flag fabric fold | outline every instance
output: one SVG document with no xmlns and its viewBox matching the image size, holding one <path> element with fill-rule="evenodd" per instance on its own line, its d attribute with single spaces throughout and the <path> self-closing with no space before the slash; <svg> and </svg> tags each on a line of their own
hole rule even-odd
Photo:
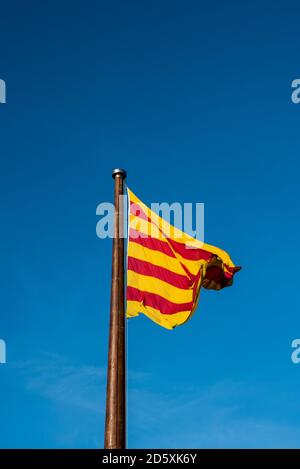
<svg viewBox="0 0 300 469">
<path fill-rule="evenodd" d="M 127 286 L 126 290 L 127 304 L 127 317 L 133 317 L 142 313 L 158 324 L 168 329 L 172 329 L 190 319 L 197 307 L 201 286 L 207 289 L 219 290 L 232 284 L 234 275 L 240 268 L 234 265 L 228 254 L 220 249 L 197 240 L 170 224 L 151 210 L 128 189 L 129 208 L 128 219 L 127 276 Z"/>
</svg>

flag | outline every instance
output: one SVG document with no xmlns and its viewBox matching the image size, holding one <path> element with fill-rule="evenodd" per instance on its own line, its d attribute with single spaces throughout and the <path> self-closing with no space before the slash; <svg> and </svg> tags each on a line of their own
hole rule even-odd
<svg viewBox="0 0 300 469">
<path fill-rule="evenodd" d="M 127 317 L 133 317 L 142 313 L 158 324 L 168 329 L 172 329 L 190 319 L 197 307 L 201 286 L 207 289 L 219 290 L 232 284 L 234 275 L 240 268 L 235 266 L 227 253 L 220 249 L 202 242 L 176 228 L 160 217 L 149 208 L 128 189 L 129 206 L 128 223 L 127 278 L 126 296 L 127 300 Z"/>
</svg>

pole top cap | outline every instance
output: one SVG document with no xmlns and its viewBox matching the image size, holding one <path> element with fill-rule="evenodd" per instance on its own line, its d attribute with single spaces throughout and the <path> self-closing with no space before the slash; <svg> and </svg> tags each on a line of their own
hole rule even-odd
<svg viewBox="0 0 300 469">
<path fill-rule="evenodd" d="M 118 174 L 121 178 L 125 179 L 127 175 L 126 171 L 123 169 L 119 168 L 112 170 L 112 177 L 115 178 Z"/>
</svg>

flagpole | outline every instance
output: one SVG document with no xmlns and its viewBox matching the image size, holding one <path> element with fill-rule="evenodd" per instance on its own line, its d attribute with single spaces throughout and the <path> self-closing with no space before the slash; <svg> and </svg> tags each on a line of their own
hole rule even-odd
<svg viewBox="0 0 300 469">
<path fill-rule="evenodd" d="M 108 357 L 107 382 L 106 407 L 105 434 L 105 440 L 104 447 L 107 449 L 124 449 L 126 446 L 126 404 L 125 359 L 125 318 L 124 295 L 124 236 L 123 232 L 124 228 L 124 209 L 122 196 L 124 192 L 124 180 L 126 177 L 126 171 L 122 169 L 116 169 L 111 173 L 115 181 L 114 198 L 115 211 L 114 216 L 114 231 L 112 261 L 111 296 L 110 315 L 109 346 Z"/>
</svg>

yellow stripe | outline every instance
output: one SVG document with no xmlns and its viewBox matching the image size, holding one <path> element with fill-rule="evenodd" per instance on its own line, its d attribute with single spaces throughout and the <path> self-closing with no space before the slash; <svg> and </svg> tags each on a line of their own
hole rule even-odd
<svg viewBox="0 0 300 469">
<path fill-rule="evenodd" d="M 127 318 L 138 316 L 141 313 L 145 315 L 158 324 L 163 327 L 170 330 L 177 326 L 182 324 L 190 318 L 192 314 L 190 311 L 185 311 L 177 313 L 170 315 L 164 315 L 160 313 L 157 309 L 150 307 L 146 307 L 142 304 L 136 301 L 127 301 Z"/>
<path fill-rule="evenodd" d="M 140 218 L 134 215 L 130 214 L 129 219 L 129 224 L 130 228 L 135 230 L 149 237 L 159 239 L 163 241 L 166 241 L 166 236 L 164 236 L 162 232 L 159 230 L 158 226 L 151 222 Z"/>
<path fill-rule="evenodd" d="M 174 252 L 179 262 L 181 262 L 193 275 L 197 275 L 202 265 L 205 264 L 206 261 L 202 259 L 203 260 L 188 260 L 184 258 L 179 254 L 175 252 Z"/>
<path fill-rule="evenodd" d="M 186 275 L 186 273 L 180 263 L 181 263 L 194 275 L 196 275 L 201 267 L 205 262 L 204 260 L 187 260 L 173 250 L 171 246 L 165 241 L 172 250 L 176 258 L 173 258 L 159 251 L 150 249 L 140 245 L 137 243 L 130 241 L 128 243 L 128 256 L 139 258 L 138 259 L 147 261 L 159 266 L 167 268 L 173 272 L 180 273 Z"/>
<path fill-rule="evenodd" d="M 160 252 L 149 249 L 138 244 L 133 242 L 129 242 L 128 247 L 128 256 L 144 261 L 151 263 L 157 266 L 165 268 L 171 271 L 182 275 L 186 275 L 186 273 L 181 265 L 176 258 L 170 257 Z"/>
<path fill-rule="evenodd" d="M 129 271 L 127 273 L 127 285 L 138 289 L 147 292 L 156 294 L 174 303 L 185 303 L 193 301 L 193 292 L 191 288 L 186 290 L 178 288 L 163 281 L 162 280 L 136 273 L 137 272 Z"/>
</svg>

